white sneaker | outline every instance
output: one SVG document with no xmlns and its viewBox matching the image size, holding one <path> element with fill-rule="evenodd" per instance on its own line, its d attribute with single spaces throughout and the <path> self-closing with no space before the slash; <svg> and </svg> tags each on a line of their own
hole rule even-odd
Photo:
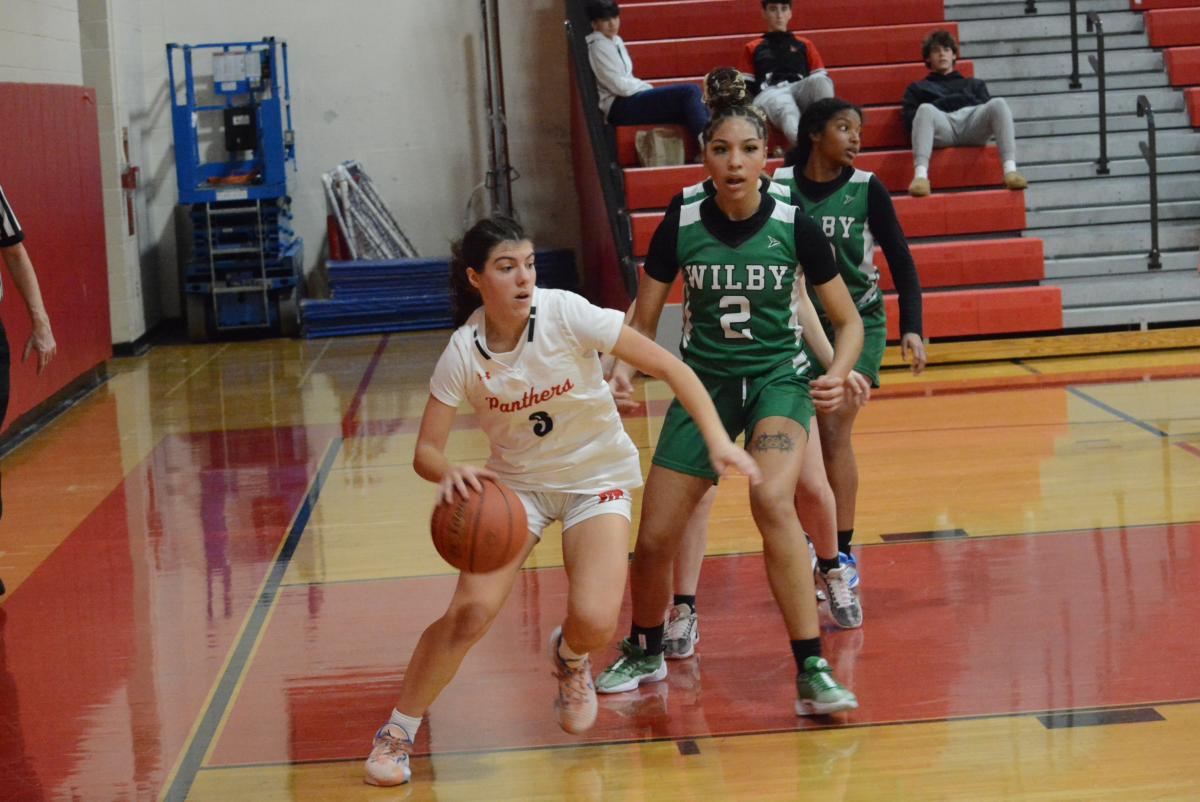
<svg viewBox="0 0 1200 802">
<path fill-rule="evenodd" d="M 856 628 L 862 626 L 863 616 L 860 602 L 856 592 L 850 585 L 850 570 L 847 566 L 827 571 L 817 571 L 817 575 L 824 586 L 828 597 L 829 609 L 831 615 L 838 626 L 847 629 Z"/>
<path fill-rule="evenodd" d="M 667 659 L 683 659 L 691 657 L 694 653 L 694 648 L 699 639 L 698 614 L 692 611 L 691 607 L 685 603 L 681 603 L 670 608 L 663 642 L 664 648 L 664 654 Z"/>
<path fill-rule="evenodd" d="M 597 717 L 598 707 L 595 688 L 593 682 L 589 657 L 585 655 L 577 665 L 573 666 L 564 661 L 559 652 L 559 645 L 562 639 L 561 627 L 556 627 L 549 638 L 549 652 L 558 682 L 558 693 L 554 705 L 560 726 L 566 732 L 577 735 L 593 727 Z"/>
<path fill-rule="evenodd" d="M 372 750 L 364 765 L 365 771 L 364 781 L 368 784 L 385 787 L 400 785 L 408 782 L 411 776 L 410 763 L 410 756 L 413 746 L 405 731 L 386 723 L 375 735 Z"/>
</svg>

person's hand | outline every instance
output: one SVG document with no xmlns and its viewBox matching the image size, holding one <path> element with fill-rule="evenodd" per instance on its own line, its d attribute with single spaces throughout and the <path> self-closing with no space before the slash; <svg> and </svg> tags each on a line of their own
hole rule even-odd
<svg viewBox="0 0 1200 802">
<path fill-rule="evenodd" d="M 638 405 L 633 396 L 635 390 L 632 380 L 634 369 L 626 363 L 618 361 L 613 368 L 608 379 L 609 389 L 620 412 L 630 412 L 636 409 Z"/>
<path fill-rule="evenodd" d="M 907 362 L 911 362 L 913 375 L 921 375 L 927 363 L 925 344 L 919 334 L 909 332 L 903 335 L 900 343 L 902 358 Z"/>
<path fill-rule="evenodd" d="M 438 503 L 453 503 L 455 491 L 459 492 L 463 499 L 469 499 L 468 486 L 478 492 L 482 492 L 482 485 L 480 479 L 485 478 L 497 480 L 497 474 L 487 469 L 469 465 L 453 465 L 443 476 L 439 484 L 438 495 Z"/>
<path fill-rule="evenodd" d="M 816 409 L 822 412 L 831 412 L 837 410 L 842 404 L 844 399 L 847 395 L 847 380 L 828 373 L 811 382 L 811 389 L 813 402 Z"/>
<path fill-rule="evenodd" d="M 57 346 L 49 324 L 48 320 L 35 321 L 32 332 L 25 346 L 22 358 L 22 362 L 26 361 L 35 349 L 37 352 L 37 371 L 39 376 L 56 354 Z"/>
<path fill-rule="evenodd" d="M 728 442 L 715 449 L 710 449 L 710 461 L 713 467 L 720 476 L 725 476 L 732 472 L 740 473 L 748 477 L 752 485 L 757 485 L 761 480 L 761 472 L 757 463 L 745 450 L 736 446 L 732 441 Z"/>
<path fill-rule="evenodd" d="M 866 405 L 869 400 L 871 391 L 871 381 L 856 370 L 852 370 L 846 381 L 846 398 L 845 403 L 850 406 L 861 408 Z"/>
</svg>

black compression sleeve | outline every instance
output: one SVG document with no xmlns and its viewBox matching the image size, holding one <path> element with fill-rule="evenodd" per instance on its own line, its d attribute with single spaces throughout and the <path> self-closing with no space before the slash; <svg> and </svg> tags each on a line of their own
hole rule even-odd
<svg viewBox="0 0 1200 802">
<path fill-rule="evenodd" d="M 919 277 L 907 242 L 899 222 L 889 193 L 877 176 L 872 176 L 868 190 L 868 224 L 873 235 L 885 254 L 899 298 L 900 314 L 900 330 L 902 334 L 908 333 L 923 334 L 921 289 Z"/>
<path fill-rule="evenodd" d="M 652 238 L 644 265 L 644 270 L 650 277 L 667 284 L 673 283 L 679 271 L 677 255 L 677 241 L 680 209 L 682 205 L 682 194 L 677 194 L 673 199 Z"/>
<path fill-rule="evenodd" d="M 812 286 L 826 283 L 839 275 L 832 249 L 821 228 L 813 221 L 798 210 L 794 227 L 796 252 L 807 282 Z"/>
</svg>

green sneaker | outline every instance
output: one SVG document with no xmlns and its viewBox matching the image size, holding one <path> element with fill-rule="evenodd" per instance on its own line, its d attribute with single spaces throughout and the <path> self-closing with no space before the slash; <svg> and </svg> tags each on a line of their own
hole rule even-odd
<svg viewBox="0 0 1200 802">
<path fill-rule="evenodd" d="M 795 707 L 797 716 L 822 715 L 858 708 L 858 703 L 854 694 L 837 682 L 832 675 L 830 666 L 823 657 L 809 657 L 805 660 L 803 671 L 798 674 L 796 682 L 798 698 Z"/>
<path fill-rule="evenodd" d="M 648 655 L 626 637 L 621 643 L 622 656 L 600 674 L 595 681 L 596 691 L 605 694 L 619 693 L 634 690 L 643 682 L 652 682 L 664 680 L 667 675 L 667 666 L 663 654 Z"/>
</svg>

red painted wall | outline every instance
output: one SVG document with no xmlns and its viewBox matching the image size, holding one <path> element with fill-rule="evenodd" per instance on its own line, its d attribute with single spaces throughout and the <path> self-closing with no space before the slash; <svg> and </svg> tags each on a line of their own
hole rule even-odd
<svg viewBox="0 0 1200 802">
<path fill-rule="evenodd" d="M 35 267 L 58 346 L 58 355 L 40 377 L 33 357 L 23 365 L 19 360 L 30 332 L 29 316 L 6 268 L 3 272 L 4 295 L 0 310 L 13 354 L 11 398 L 6 423 L 24 414 L 112 355 L 99 141 L 95 90 L 79 86 L 0 83 L 0 181 L 25 233 L 25 246 Z"/>
</svg>

